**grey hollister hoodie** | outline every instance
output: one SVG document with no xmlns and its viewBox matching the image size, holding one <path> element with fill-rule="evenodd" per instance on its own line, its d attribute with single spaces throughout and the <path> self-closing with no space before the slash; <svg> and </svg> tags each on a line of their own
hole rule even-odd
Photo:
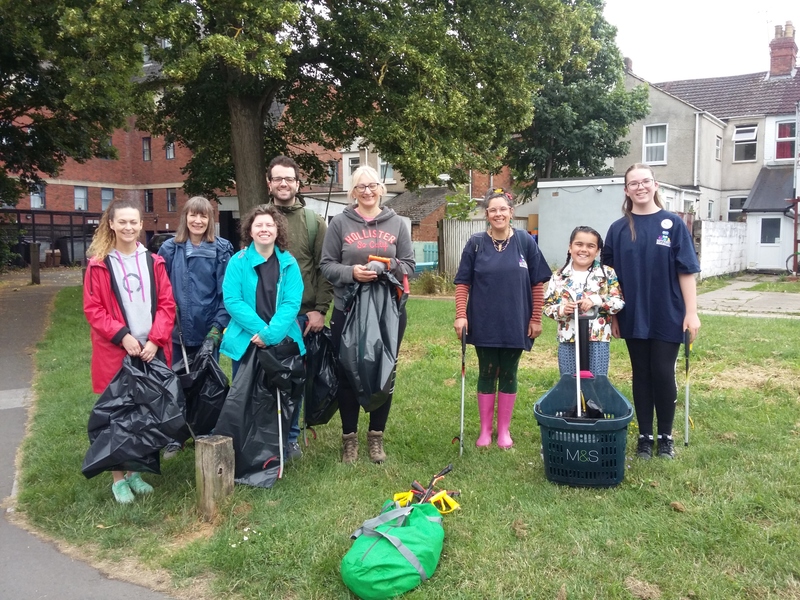
<svg viewBox="0 0 800 600">
<path fill-rule="evenodd" d="M 369 255 L 373 255 L 390 258 L 391 263 L 390 268 L 394 276 L 401 282 L 404 274 L 413 274 L 415 267 L 415 261 L 410 232 L 404 221 L 390 208 L 385 208 L 373 219 L 366 219 L 357 213 L 352 206 L 348 206 L 341 214 L 335 216 L 330 223 L 324 239 L 320 266 L 323 274 L 334 287 L 334 308 L 344 310 L 344 296 L 348 286 L 356 281 L 353 278 L 353 265 L 367 265 Z"/>
</svg>

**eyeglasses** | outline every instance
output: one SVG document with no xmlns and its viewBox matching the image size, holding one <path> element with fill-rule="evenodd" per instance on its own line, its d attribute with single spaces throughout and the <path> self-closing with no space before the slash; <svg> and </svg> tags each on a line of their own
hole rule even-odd
<svg viewBox="0 0 800 600">
<path fill-rule="evenodd" d="M 491 215 L 500 214 L 505 214 L 510 212 L 510 207 L 506 206 L 502 206 L 500 207 L 496 207 L 490 208 L 486 210 L 487 214 Z"/>
<path fill-rule="evenodd" d="M 368 184 L 359 184 L 354 187 L 359 193 L 363 193 L 367 188 L 371 191 L 375 191 L 380 184 L 373 182 Z"/>
<path fill-rule="evenodd" d="M 638 189 L 640 187 L 650 187 L 653 183 L 655 179 L 649 178 L 638 181 L 632 181 L 625 184 L 625 187 L 630 190 Z"/>
<path fill-rule="evenodd" d="M 270 177 L 270 182 L 274 184 L 280 184 L 284 182 L 291 185 L 297 181 L 297 177 Z"/>
</svg>

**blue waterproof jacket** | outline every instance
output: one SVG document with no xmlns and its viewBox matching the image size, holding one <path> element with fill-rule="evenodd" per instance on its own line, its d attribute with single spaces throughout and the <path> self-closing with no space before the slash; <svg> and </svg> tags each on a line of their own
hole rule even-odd
<svg viewBox="0 0 800 600">
<path fill-rule="evenodd" d="M 276 246 L 275 251 L 279 264 L 279 276 L 277 284 L 276 310 L 268 326 L 256 313 L 256 292 L 258 284 L 257 266 L 265 262 L 252 242 L 247 248 L 236 253 L 230 261 L 223 284 L 224 302 L 231 319 L 223 339 L 220 351 L 234 360 L 240 360 L 248 347 L 252 336 L 257 333 L 262 341 L 268 346 L 279 344 L 287 335 L 299 345 L 301 355 L 305 355 L 305 348 L 301 331 L 297 319 L 301 304 L 304 287 L 300 270 L 296 260 L 288 251 L 282 251 Z"/>
<path fill-rule="evenodd" d="M 222 330 L 228 325 L 230 318 L 224 306 L 222 287 L 227 265 L 233 253 L 233 245 L 223 238 L 216 237 L 214 242 L 203 241 L 199 247 L 192 247 L 187 257 L 187 248 L 192 242 L 176 243 L 174 238 L 166 241 L 160 248 L 158 254 L 164 258 L 178 309 L 185 345 L 190 346 L 200 346 L 213 325 Z M 177 322 L 173 334 L 174 343 L 180 343 Z"/>
</svg>

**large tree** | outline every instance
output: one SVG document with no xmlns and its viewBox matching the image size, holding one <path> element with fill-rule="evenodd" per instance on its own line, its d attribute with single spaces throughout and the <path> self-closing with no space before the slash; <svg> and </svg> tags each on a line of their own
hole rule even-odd
<svg viewBox="0 0 800 600">
<path fill-rule="evenodd" d="M 41 174 L 56 176 L 68 157 L 82 162 L 94 157 L 113 157 L 115 150 L 107 144 L 113 130 L 121 126 L 130 110 L 134 76 L 141 72 L 141 49 L 131 42 L 138 34 L 119 25 L 130 21 L 131 6 L 124 3 L 98 3 L 88 0 L 0 0 L 0 160 L 4 168 L 0 173 L 0 203 L 15 205 L 20 196 L 42 183 Z"/>
<path fill-rule="evenodd" d="M 434 181 L 440 173 L 449 173 L 457 183 L 471 168 L 492 169 L 500 165 L 510 134 L 529 123 L 534 111 L 530 100 L 544 79 L 536 73 L 547 65 L 559 67 L 569 59 L 573 46 L 587 41 L 594 13 L 582 1 L 538 0 L 322 0 L 304 2 L 284 0 L 128 0 L 136 6 L 152 56 L 162 68 L 147 84 L 157 100 L 140 105 L 141 125 L 187 146 L 195 154 L 187 167 L 187 189 L 193 193 L 228 189 L 235 180 L 241 211 L 266 200 L 265 163 L 268 157 L 280 152 L 296 156 L 311 177 L 324 177 L 324 165 L 307 149 L 313 146 L 336 149 L 360 137 L 393 163 L 411 188 Z"/>
<path fill-rule="evenodd" d="M 541 178 L 603 175 L 612 173 L 605 159 L 623 156 L 628 153 L 628 144 L 623 141 L 631 123 L 645 117 L 649 111 L 646 86 L 640 86 L 631 91 L 625 90 L 623 60 L 615 43 L 616 29 L 605 20 L 602 13 L 605 0 L 586 0 L 593 13 L 590 42 L 575 40 L 569 60 L 561 65 L 550 64 L 535 73 L 539 85 L 533 97 L 534 116 L 531 124 L 520 131 L 511 143 L 508 162 L 516 179 L 530 195 Z"/>
</svg>

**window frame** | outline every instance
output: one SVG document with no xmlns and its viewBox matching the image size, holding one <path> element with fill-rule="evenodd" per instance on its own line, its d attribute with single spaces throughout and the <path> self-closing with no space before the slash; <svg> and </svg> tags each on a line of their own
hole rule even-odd
<svg viewBox="0 0 800 600">
<path fill-rule="evenodd" d="M 796 121 L 791 120 L 776 122 L 775 137 L 775 152 L 774 156 L 776 161 L 791 161 L 797 154 L 796 152 L 797 148 Z M 789 157 L 779 157 L 779 145 L 788 143 L 791 144 L 791 151 Z M 789 125 L 794 131 L 792 137 L 780 137 L 780 128 L 784 125 Z"/>
<path fill-rule="evenodd" d="M 722 154 L 723 138 L 720 136 L 716 136 L 715 143 L 715 157 L 717 161 L 721 161 Z"/>
<path fill-rule="evenodd" d="M 88 211 L 88 186 L 73 186 L 73 190 L 74 208 L 75 211 Z M 82 199 L 84 203 L 82 207 L 78 205 L 79 195 L 79 190 L 83 190 L 83 197 Z"/>
<path fill-rule="evenodd" d="M 387 183 L 395 183 L 396 181 L 394 174 L 394 170 L 393 166 L 389 161 L 385 161 L 380 155 L 378 158 L 378 170 L 379 178 L 382 182 Z M 390 172 L 388 176 L 384 172 L 387 168 Z"/>
<path fill-rule="evenodd" d="M 29 195 L 30 199 L 30 208 L 33 210 L 46 210 L 46 193 L 45 184 L 37 184 L 35 187 L 35 191 L 31 191 Z M 34 198 L 38 198 L 37 206 L 34 206 Z"/>
<path fill-rule="evenodd" d="M 744 214 L 742 209 L 747 199 L 747 196 L 729 196 L 727 200 L 728 209 L 726 213 L 726 218 L 728 222 L 737 222 L 741 219 L 739 217 Z M 736 200 L 741 200 L 741 208 L 732 208 L 731 203 Z M 732 214 L 738 215 L 736 219 L 731 219 Z"/>
<path fill-rule="evenodd" d="M 154 213 L 154 189 L 144 189 L 143 192 L 143 205 L 145 213 Z"/>
<path fill-rule="evenodd" d="M 759 235 L 760 244 L 774 244 L 776 245 L 781 243 L 781 223 L 782 219 L 779 217 L 764 217 L 761 219 Z M 765 230 L 765 224 L 770 224 L 772 225 L 771 229 L 774 229 L 774 226 L 777 225 L 777 235 L 770 241 L 765 241 L 765 234 L 770 234 L 775 232 L 773 231 Z"/>
<path fill-rule="evenodd" d="M 175 146 L 174 142 L 170 142 L 165 145 L 165 154 L 166 160 L 175 160 Z"/>
<path fill-rule="evenodd" d="M 668 160 L 668 147 L 669 123 L 652 123 L 643 127 L 642 150 L 642 162 L 649 165 L 666 165 Z M 663 128 L 664 132 L 664 141 L 647 143 L 647 131 L 656 128 Z M 648 150 L 656 149 L 663 146 L 663 158 L 659 160 L 648 160 Z"/>
<path fill-rule="evenodd" d="M 166 191 L 167 213 L 168 212 L 172 213 L 177 212 L 177 188 L 167 188 Z"/>
<path fill-rule="evenodd" d="M 152 161 L 152 141 L 150 137 L 142 137 L 142 158 L 144 162 L 148 162 Z"/>
<path fill-rule="evenodd" d="M 758 124 L 749 124 L 747 125 L 738 125 L 734 126 L 734 131 L 732 136 L 733 148 L 733 163 L 756 162 L 758 157 Z M 753 158 L 745 158 L 737 159 L 737 149 L 746 147 L 751 145 L 754 147 Z M 752 130 L 752 135 L 747 134 L 748 130 Z"/>
<path fill-rule="evenodd" d="M 113 202 L 115 195 L 114 188 L 101 188 L 101 208 L 104 212 L 112 201 Z M 108 200 L 105 198 L 106 192 L 110 192 L 112 196 Z"/>
</svg>

